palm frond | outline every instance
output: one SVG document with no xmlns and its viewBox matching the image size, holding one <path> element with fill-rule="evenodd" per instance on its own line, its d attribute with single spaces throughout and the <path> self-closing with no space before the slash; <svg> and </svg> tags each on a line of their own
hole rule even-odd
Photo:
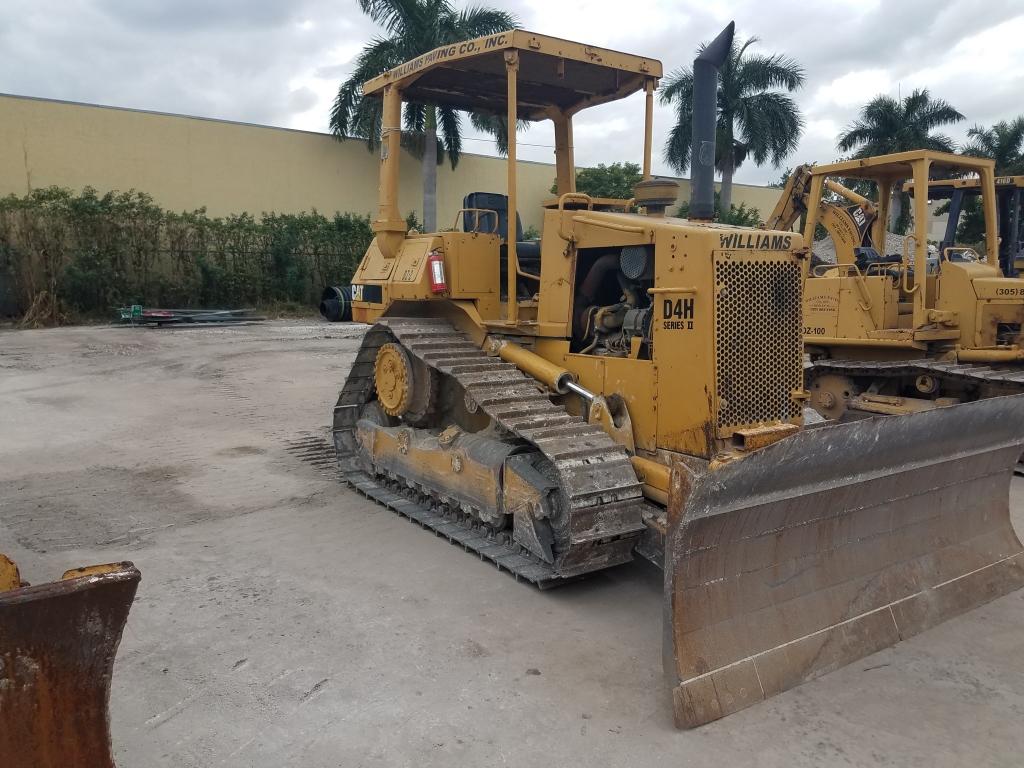
<svg viewBox="0 0 1024 768">
<path fill-rule="evenodd" d="M 805 71 L 794 59 L 781 55 L 764 56 L 760 55 L 753 55 L 742 60 L 738 76 L 741 93 L 755 93 L 772 89 L 784 89 L 791 92 L 801 87 L 805 81 Z"/>
<path fill-rule="evenodd" d="M 693 82 L 693 72 L 688 68 L 679 68 L 670 73 L 662 80 L 658 96 L 660 104 L 668 104 L 684 98 L 688 104 L 692 98 Z"/>
<path fill-rule="evenodd" d="M 329 115 L 329 127 L 332 134 L 342 140 L 350 136 L 367 139 L 372 150 L 379 134 L 379 102 L 376 107 L 364 103 L 362 87 L 366 81 L 401 63 L 403 55 L 400 46 L 393 39 L 376 37 L 366 46 L 357 58 L 354 70 L 340 86 Z M 374 126 L 373 114 L 377 116 Z"/>
<path fill-rule="evenodd" d="M 963 115 L 944 100 L 932 98 L 927 89 L 916 89 L 911 94 L 899 101 L 888 95 L 879 95 L 863 106 L 858 119 L 837 138 L 837 147 L 842 152 L 852 152 L 854 157 L 861 157 L 920 149 L 930 149 L 942 151 L 953 151 L 956 145 L 948 136 L 932 133 L 935 128 L 963 120 Z"/>
<path fill-rule="evenodd" d="M 737 121 L 742 139 L 755 163 L 761 165 L 770 160 L 776 167 L 797 148 L 804 123 L 796 104 L 790 96 L 776 91 L 766 91 L 748 97 L 742 101 L 741 108 L 737 114 Z"/>
<path fill-rule="evenodd" d="M 514 14 L 499 10 L 476 6 L 471 6 L 458 13 L 454 18 L 454 29 L 462 36 L 458 39 L 488 35 L 521 27 L 518 19 Z"/>
<path fill-rule="evenodd" d="M 453 169 L 457 166 L 461 155 L 461 123 L 460 112 L 450 107 L 442 106 L 437 109 L 439 134 L 442 139 L 443 147 L 450 164 Z M 444 156 L 439 154 L 439 158 Z"/>
<path fill-rule="evenodd" d="M 736 41 L 720 72 L 718 92 L 718 116 L 716 130 L 716 166 L 721 170 L 734 170 L 749 158 L 759 165 L 769 160 L 778 165 L 796 146 L 804 124 L 795 101 L 779 91 L 792 91 L 801 87 L 805 80 L 804 70 L 794 59 L 781 55 L 764 55 L 748 53 L 759 40 L 753 36 L 741 43 Z M 675 105 L 676 121 L 662 150 L 666 163 L 681 173 L 690 166 L 692 114 L 693 72 L 687 68 L 679 68 L 665 78 L 659 91 L 659 102 Z"/>
<path fill-rule="evenodd" d="M 676 113 L 676 121 L 669 133 L 663 153 L 666 162 L 679 173 L 685 173 L 690 165 L 692 140 L 692 111 L 689 107 L 689 98 L 685 104 L 681 102 L 677 104 Z M 690 93 L 692 99 L 692 89 Z"/>
<path fill-rule="evenodd" d="M 508 155 L 508 126 L 506 117 L 485 113 L 474 112 L 469 114 L 472 126 L 479 131 L 492 135 L 495 140 L 495 145 L 498 153 L 504 156 Z M 517 132 L 526 129 L 530 123 L 525 120 L 517 120 Z"/>
<path fill-rule="evenodd" d="M 422 3 L 417 0 L 359 0 L 360 9 L 372 20 L 383 27 L 394 36 L 403 36 L 410 33 L 420 27 L 423 21 L 423 10 Z M 446 0 L 442 3 L 448 6 L 449 14 L 455 11 Z"/>
</svg>

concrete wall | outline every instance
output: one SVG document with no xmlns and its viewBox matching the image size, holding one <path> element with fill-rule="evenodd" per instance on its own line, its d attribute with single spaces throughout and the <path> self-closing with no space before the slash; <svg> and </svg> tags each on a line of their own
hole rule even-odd
<svg viewBox="0 0 1024 768">
<path fill-rule="evenodd" d="M 32 189 L 55 185 L 77 190 L 90 185 L 101 192 L 134 189 L 150 194 L 160 206 L 174 210 L 191 210 L 205 206 L 210 214 L 319 211 L 329 215 L 335 212 L 376 213 L 377 160 L 358 139 L 339 142 L 329 135 L 216 120 L 14 96 L 0 95 L 0 195 L 23 195 Z M 471 191 L 505 191 L 505 160 L 465 153 L 454 172 L 447 164 L 438 169 L 438 226 L 452 227 L 464 194 Z M 552 164 L 521 161 L 519 171 L 519 207 L 524 226 L 541 225 L 541 201 L 548 198 L 555 171 Z M 420 163 L 403 152 L 400 197 L 401 212 L 421 211 Z M 735 184 L 734 201 L 758 208 L 764 217 L 773 207 L 779 190 Z M 689 197 L 689 182 L 681 180 L 681 200 Z"/>
</svg>

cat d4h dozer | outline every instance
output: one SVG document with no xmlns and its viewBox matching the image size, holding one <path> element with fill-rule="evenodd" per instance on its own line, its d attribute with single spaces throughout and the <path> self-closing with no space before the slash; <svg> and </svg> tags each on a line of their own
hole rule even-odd
<svg viewBox="0 0 1024 768">
<path fill-rule="evenodd" d="M 998 398 L 924 413 L 805 428 L 801 321 L 802 263 L 808 251 L 800 234 L 725 226 L 712 222 L 716 76 L 732 41 L 732 24 L 695 59 L 693 182 L 689 221 L 665 216 L 678 185 L 651 176 L 653 95 L 663 67 L 655 60 L 517 30 L 439 48 L 364 84 L 365 97 L 383 99 L 377 232 L 352 281 L 353 319 L 370 324 L 334 410 L 334 438 L 342 474 L 354 488 L 538 587 L 550 587 L 629 561 L 636 551 L 664 568 L 665 667 L 680 728 L 709 722 L 886 646 L 1024 584 L 1024 553 L 1009 521 L 1008 491 L 1024 420 L 1020 398 Z M 530 242 L 518 235 L 516 137 L 509 135 L 506 195 L 468 194 L 457 231 L 408 233 L 396 200 L 402 100 L 502 115 L 508 122 L 550 120 L 554 123 L 557 197 L 544 205 L 542 239 Z M 639 92 L 646 94 L 643 175 L 632 200 L 597 199 L 575 191 L 572 119 L 578 111 Z"/>
</svg>

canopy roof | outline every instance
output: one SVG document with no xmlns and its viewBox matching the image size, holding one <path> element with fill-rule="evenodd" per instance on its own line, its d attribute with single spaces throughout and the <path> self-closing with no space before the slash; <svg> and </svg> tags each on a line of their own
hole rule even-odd
<svg viewBox="0 0 1024 768">
<path fill-rule="evenodd" d="M 398 85 L 404 101 L 447 105 L 464 110 L 506 114 L 507 83 L 506 78 L 506 54 L 518 53 L 517 106 L 519 119 L 536 120 L 551 117 L 551 108 L 571 114 L 583 108 L 619 99 L 643 89 L 646 79 L 659 79 L 664 72 L 660 61 L 519 30 L 514 30 L 440 47 L 396 67 L 366 83 L 363 88 L 364 96 L 381 96 L 386 85 Z"/>
<path fill-rule="evenodd" d="M 811 172 L 815 175 L 839 176 L 855 178 L 873 178 L 885 176 L 895 179 L 909 179 L 913 177 L 913 162 L 923 160 L 930 160 L 932 172 L 952 171 L 950 172 L 979 171 L 985 168 L 994 169 L 994 162 L 990 159 L 926 150 L 904 152 L 814 166 Z"/>
</svg>

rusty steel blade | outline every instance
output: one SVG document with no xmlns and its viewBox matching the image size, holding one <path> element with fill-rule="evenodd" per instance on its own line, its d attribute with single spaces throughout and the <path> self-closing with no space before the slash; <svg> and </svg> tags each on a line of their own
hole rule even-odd
<svg viewBox="0 0 1024 768">
<path fill-rule="evenodd" d="M 141 575 L 130 561 L 103 566 L 95 566 L 67 572 L 63 580 L 0 592 L 0 765 L 9 768 L 112 768 L 114 764 L 110 745 L 108 703 L 114 658 Z"/>
<path fill-rule="evenodd" d="M 1024 436 L 1024 395 L 980 401 L 906 416 L 874 418 L 804 431 L 705 474 L 695 475 L 680 464 L 673 469 L 665 559 L 665 669 L 672 687 L 676 726 L 691 727 L 712 721 L 888 646 L 1024 585 L 1024 552 L 1009 518 L 1009 486 Z"/>
</svg>

